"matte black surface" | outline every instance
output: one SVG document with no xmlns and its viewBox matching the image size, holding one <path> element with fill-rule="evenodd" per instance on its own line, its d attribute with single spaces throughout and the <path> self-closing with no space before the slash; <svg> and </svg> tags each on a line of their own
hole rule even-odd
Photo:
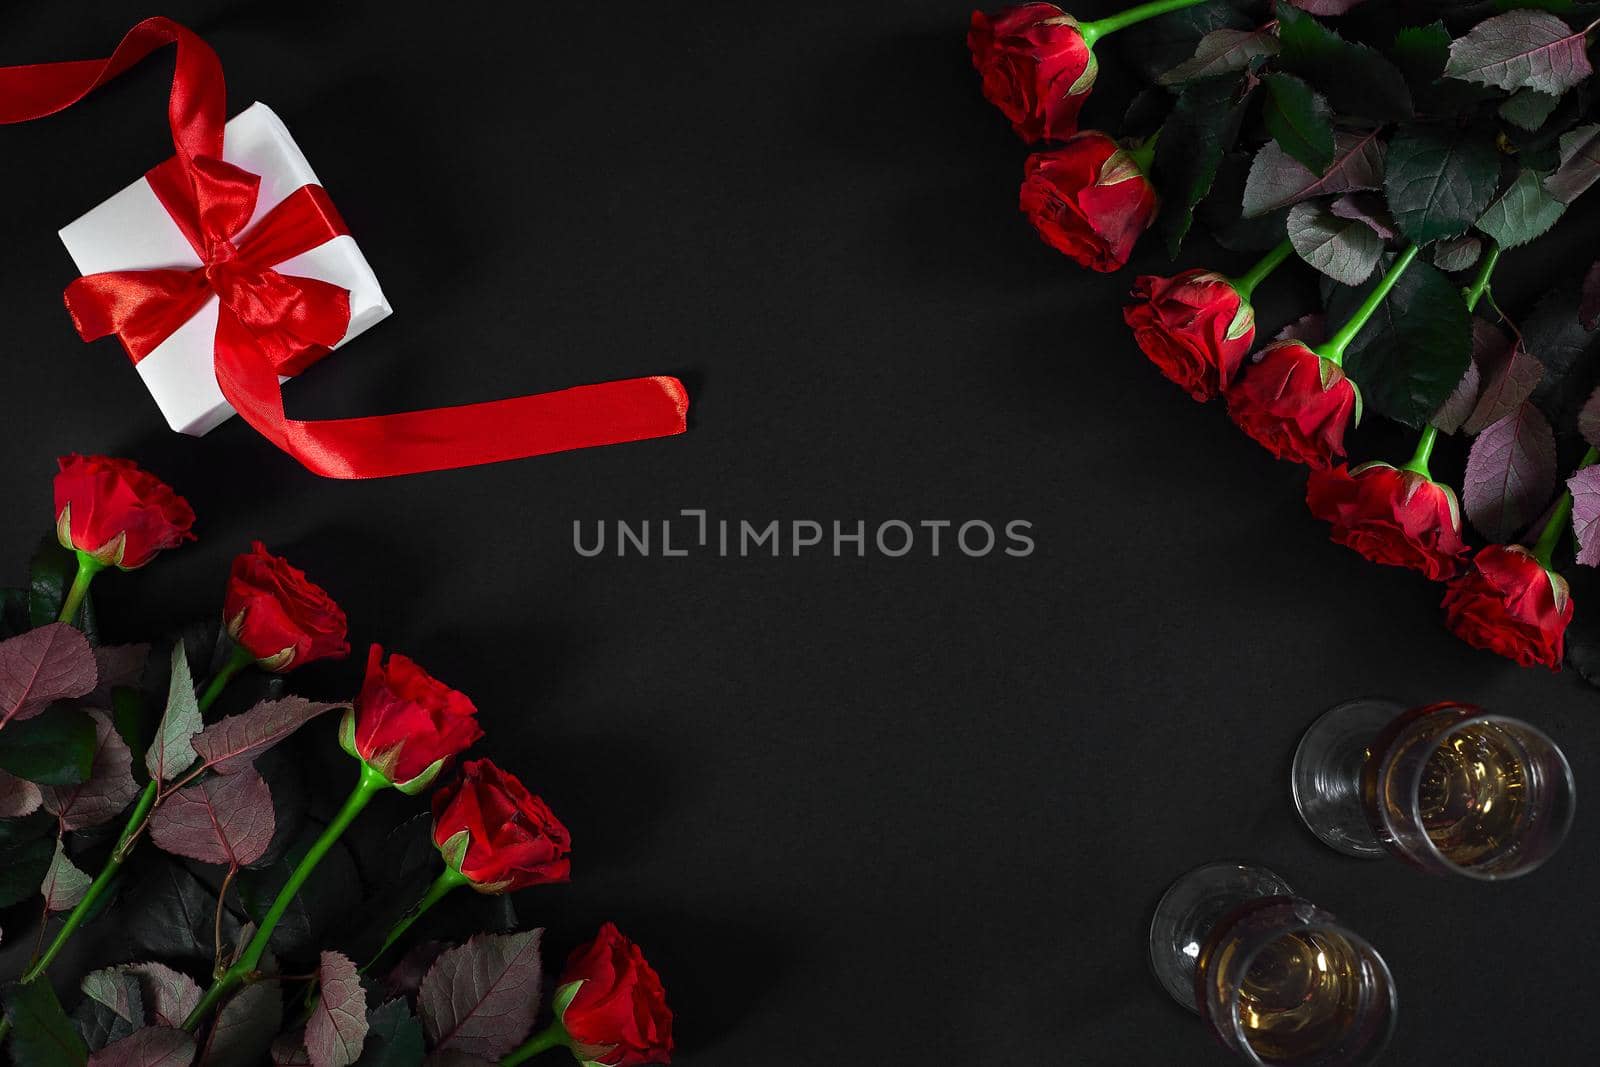
<svg viewBox="0 0 1600 1067">
<path fill-rule="evenodd" d="M 1230 857 L 1263 861 L 1367 935 L 1389 959 L 1402 993 L 1392 1064 L 1588 1063 L 1600 948 L 1596 822 L 1585 800 L 1566 850 L 1525 882 L 1499 886 L 1446 882 L 1328 852 L 1295 822 L 1286 770 L 1298 734 L 1321 709 L 1357 694 L 1469 699 L 1530 719 L 1565 745 L 1584 795 L 1600 778 L 1600 700 L 1575 675 L 1528 671 L 1464 646 L 1440 628 L 1437 587 L 1332 546 L 1303 508 L 1303 470 L 1271 460 L 1212 407 L 1198 408 L 1139 357 L 1117 313 L 1130 277 L 1085 274 L 1036 241 L 1014 208 L 1024 149 L 979 94 L 963 45 L 966 3 L 436 4 L 171 2 L 166 9 L 214 43 L 230 75 L 230 111 L 265 100 L 291 127 L 378 272 L 397 314 L 288 388 L 291 416 L 343 416 L 475 400 L 643 373 L 681 373 L 695 396 L 687 437 L 408 479 L 346 484 L 311 477 L 235 420 L 201 441 L 169 434 L 115 342 L 80 345 L 59 305 L 73 268 L 54 231 L 165 156 L 165 63 L 153 63 L 66 115 L 1 131 L 0 384 L 8 460 L 0 471 L 0 561 L 16 576 L 49 523 L 52 458 L 71 449 L 127 455 L 161 473 L 196 505 L 201 541 L 132 576 L 104 576 L 95 588 L 110 630 L 128 636 L 215 611 L 229 558 L 258 536 L 322 580 L 349 611 L 358 648 L 375 639 L 409 652 L 481 704 L 489 751 L 548 797 L 576 837 L 575 881 L 518 898 L 524 920 L 548 924 L 555 953 L 614 917 L 660 967 L 678 1015 L 682 1062 L 699 1065 L 1225 1063 L 1225 1057 L 1145 970 L 1149 909 L 1169 881 L 1196 863 Z M 964 557 L 582 558 L 572 550 L 573 521 L 664 519 L 695 506 L 732 520 L 1031 520 L 1039 548 L 1029 559 Z M 0 64 L 105 55 L 146 4 L 9 5 Z M 1585 237 L 1577 227 L 1502 267 L 1508 306 L 1526 306 L 1551 256 L 1580 271 Z M 1312 291 L 1305 271 L 1267 285 L 1260 316 L 1268 332 L 1305 309 Z M 1114 125 L 1129 78 L 1108 41 L 1105 82 L 1085 121 Z M 302 691 L 352 692 L 356 659 L 294 681 Z M 1358 450 L 1404 447 L 1381 433 L 1358 438 Z M 1152 240 L 1134 266 L 1167 269 Z"/>
</svg>

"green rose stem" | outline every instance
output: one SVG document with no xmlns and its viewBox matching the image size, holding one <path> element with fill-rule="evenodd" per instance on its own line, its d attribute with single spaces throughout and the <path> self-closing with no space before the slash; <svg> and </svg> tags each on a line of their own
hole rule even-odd
<svg viewBox="0 0 1600 1067">
<path fill-rule="evenodd" d="M 1488 292 L 1489 282 L 1501 253 L 1500 245 L 1491 240 L 1474 279 L 1462 292 L 1468 312 L 1473 312 L 1481 297 Z M 1410 460 L 1399 469 L 1410 471 L 1431 479 L 1429 460 L 1439 433 L 1438 428 L 1430 424 L 1423 430 L 1415 451 Z"/>
<path fill-rule="evenodd" d="M 570 1047 L 570 1038 L 560 1020 L 556 1019 L 546 1028 L 533 1035 L 529 1040 L 509 1053 L 499 1061 L 501 1067 L 513 1067 L 545 1051 L 559 1046 Z"/>
<path fill-rule="evenodd" d="M 193 1032 L 204 1018 L 230 993 L 254 974 L 273 932 L 292 901 L 321 860 L 360 813 L 377 794 L 394 784 L 379 771 L 362 762 L 359 780 L 339 811 L 293 870 L 236 962 L 215 979 L 183 1024 L 184 1030 Z"/>
<path fill-rule="evenodd" d="M 1079 31 L 1087 45 L 1092 49 L 1096 42 L 1106 35 L 1169 12 L 1195 6 L 1205 0 L 1152 0 L 1103 19 L 1079 24 Z"/>
<path fill-rule="evenodd" d="M 1570 521 L 1574 503 L 1570 489 L 1564 491 L 1531 550 L 1538 562 L 1547 570 L 1552 570 L 1551 563 L 1554 550 Z M 1600 460 L 1600 449 L 1590 447 L 1579 462 L 1577 470 L 1587 467 Z"/>
<path fill-rule="evenodd" d="M 1417 446 L 1411 458 L 1399 469 L 1416 473 L 1431 480 L 1429 461 L 1438 436 L 1438 429 L 1430 424 L 1423 430 Z"/>
<path fill-rule="evenodd" d="M 1345 350 L 1372 316 L 1406 269 L 1419 253 L 1419 246 L 1413 243 L 1398 256 L 1388 271 L 1347 322 L 1330 339 L 1310 350 L 1337 365 L 1341 364 Z"/>
<path fill-rule="evenodd" d="M 80 901 L 69 913 L 61 928 L 48 947 L 19 978 L 20 983 L 30 983 L 42 976 L 91 912 L 130 855 L 159 797 L 159 781 L 151 780 L 138 798 L 109 858 Z M 229 659 L 210 681 L 196 702 L 202 714 L 212 706 L 230 681 L 242 670 L 254 662 L 254 656 L 237 646 Z M 11 1025 L 9 1019 L 0 1019 L 0 1040 L 8 1033 Z M 80 578 L 84 569 L 80 564 Z M 81 583 L 87 589 L 87 580 Z"/>
<path fill-rule="evenodd" d="M 75 618 L 95 576 L 108 566 L 82 550 L 75 550 L 77 569 L 72 583 L 66 595 L 64 604 L 58 617 L 58 622 L 70 622 Z"/>
<path fill-rule="evenodd" d="M 1473 311 L 1482 296 L 1488 291 L 1490 278 L 1498 262 L 1502 250 L 1496 242 L 1490 240 L 1474 280 L 1462 291 L 1469 312 Z"/>
<path fill-rule="evenodd" d="M 360 970 L 363 974 L 374 966 L 393 945 L 400 939 L 409 928 L 440 900 L 456 888 L 471 884 L 464 874 L 447 865 L 423 896 L 389 931 L 383 943 L 366 964 Z"/>
<path fill-rule="evenodd" d="M 1152 169 L 1156 145 L 1162 131 L 1160 127 L 1136 148 L 1124 150 L 1135 163 L 1141 173 L 1148 175 Z"/>
<path fill-rule="evenodd" d="M 1286 239 L 1270 251 L 1243 275 L 1227 280 L 1243 302 L 1248 302 L 1255 288 L 1283 263 L 1293 251 L 1292 243 Z"/>
</svg>

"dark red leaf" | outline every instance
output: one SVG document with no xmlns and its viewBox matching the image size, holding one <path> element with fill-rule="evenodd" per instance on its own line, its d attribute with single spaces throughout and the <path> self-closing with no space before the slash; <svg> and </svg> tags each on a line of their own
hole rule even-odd
<svg viewBox="0 0 1600 1067">
<path fill-rule="evenodd" d="M 52 623 L 0 642 L 0 727 L 14 719 L 20 720 L 34 717 L 53 701 L 82 696 L 94 690 L 96 679 L 95 658 L 86 638 L 79 630 L 65 623 Z"/>
<path fill-rule="evenodd" d="M 116 816 L 139 794 L 139 787 L 132 776 L 132 754 L 105 712 L 92 710 L 88 713 L 96 723 L 96 745 L 90 775 L 84 782 L 66 786 L 46 786 L 41 789 L 44 809 L 59 817 L 63 829 L 71 831 L 98 825 Z"/>
<path fill-rule="evenodd" d="M 1508 542 L 1544 510 L 1557 484 L 1556 449 L 1553 432 L 1542 414 L 1530 403 L 1524 403 L 1514 412 L 1486 428 L 1474 441 L 1469 454 L 1464 484 L 1463 503 L 1474 526 L 1491 542 Z"/>
<path fill-rule="evenodd" d="M 316 703 L 297 696 L 266 701 L 245 712 L 225 718 L 208 726 L 194 737 L 192 744 L 204 767 L 224 775 L 233 773 L 251 765 L 257 755 L 286 738 L 307 722 L 328 711 L 348 706 L 336 703 Z"/>
<path fill-rule="evenodd" d="M 1600 566 L 1600 467 L 1590 466 L 1576 472 L 1567 479 L 1567 486 L 1573 497 L 1573 528 L 1579 544 L 1577 562 L 1589 566 Z"/>
<path fill-rule="evenodd" d="M 188 1067 L 193 1061 L 196 1050 L 193 1038 L 182 1030 L 168 1027 L 149 1027 L 135 1032 L 127 1037 L 112 1043 L 89 1057 L 89 1067 Z"/>
<path fill-rule="evenodd" d="M 1506 345 L 1502 352 L 1474 362 L 1482 366 L 1485 377 L 1479 398 L 1470 417 L 1464 422 L 1463 429 L 1470 434 L 1478 433 L 1491 424 L 1515 412 L 1532 394 L 1542 379 L 1545 366 L 1525 350 L 1520 343 Z"/>
<path fill-rule="evenodd" d="M 1585 329 L 1592 332 L 1600 325 L 1600 260 L 1597 260 L 1586 272 L 1582 285 L 1579 313 L 1581 322 Z"/>
<path fill-rule="evenodd" d="M 441 955 L 423 979 L 417 1002 L 430 1046 L 440 1051 L 456 1050 L 490 1059 L 499 1059 L 522 1041 L 532 1027 L 539 1009 L 541 977 L 540 944 L 542 930 L 511 934 L 482 934 Z"/>
<path fill-rule="evenodd" d="M 313 1067 L 349 1067 L 360 1055 L 368 1029 L 365 995 L 355 963 L 339 953 L 323 951 L 318 970 L 319 989 L 318 1002 L 306 1024 L 304 1042 Z"/>
<path fill-rule="evenodd" d="M 236 774 L 210 776 L 167 797 L 155 811 L 150 822 L 150 838 L 160 849 L 207 863 L 238 867 L 250 864 L 264 855 L 276 828 L 271 793 L 265 780 L 253 767 Z"/>
</svg>

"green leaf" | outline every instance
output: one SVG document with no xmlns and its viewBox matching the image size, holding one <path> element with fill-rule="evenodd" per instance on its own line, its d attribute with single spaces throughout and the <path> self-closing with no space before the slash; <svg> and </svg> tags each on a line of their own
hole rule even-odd
<svg viewBox="0 0 1600 1067">
<path fill-rule="evenodd" d="M 1600 124 L 1587 124 L 1565 132 L 1560 136 L 1560 166 L 1545 181 L 1546 190 L 1563 203 L 1569 204 L 1600 179 Z"/>
<path fill-rule="evenodd" d="M 154 742 L 146 753 L 144 763 L 152 779 L 171 781 L 188 769 L 197 757 L 192 742 L 204 725 L 198 705 L 194 684 L 182 641 L 173 645 L 168 700 Z"/>
<path fill-rule="evenodd" d="M 43 785 L 71 785 L 84 782 L 91 773 L 96 747 L 96 728 L 94 719 L 85 711 L 58 703 L 32 719 L 11 722 L 0 734 L 0 768 L 20 778 Z"/>
<path fill-rule="evenodd" d="M 1418 260 L 1413 261 L 1345 352 L 1344 368 L 1358 385 L 1369 409 L 1419 430 L 1458 384 L 1472 355 L 1470 319 L 1460 289 L 1434 266 Z M 1379 281 L 1376 276 L 1358 289 L 1338 288 L 1329 302 L 1328 319 L 1332 324 L 1346 321 Z"/>
<path fill-rule="evenodd" d="M 1442 77 L 1448 59 L 1451 35 L 1441 20 L 1427 25 L 1405 27 L 1397 31 L 1393 42 L 1386 52 L 1401 70 L 1410 88 L 1416 110 L 1422 114 L 1437 116 L 1459 115 L 1476 108 L 1480 101 L 1498 97 L 1497 91 L 1487 87 Z"/>
<path fill-rule="evenodd" d="M 1460 237 L 1441 240 L 1432 246 L 1432 256 L 1434 264 L 1442 270 L 1449 272 L 1464 270 L 1476 263 L 1482 252 L 1482 240 L 1475 236 L 1468 235 Z"/>
<path fill-rule="evenodd" d="M 5 995 L 5 1014 L 14 1029 L 9 1046 L 12 1062 L 18 1067 L 80 1067 L 87 1063 L 87 1049 L 58 1000 L 49 982 L 38 981 L 26 984 L 14 984 L 7 987 Z"/>
<path fill-rule="evenodd" d="M 32 627 L 29 616 L 29 590 L 20 588 L 7 588 L 0 591 L 0 639 L 18 634 Z"/>
<path fill-rule="evenodd" d="M 1389 143 L 1384 186 L 1390 209 L 1400 230 L 1418 244 L 1462 234 L 1482 213 L 1496 192 L 1500 165 L 1493 138 L 1480 128 L 1461 130 L 1415 125 L 1401 127 Z"/>
<path fill-rule="evenodd" d="M 185 866 L 153 850 L 141 850 L 135 857 L 142 865 L 131 879 L 122 930 L 142 952 L 157 956 L 204 960 L 210 965 L 214 952 L 214 934 L 218 905 L 217 895 Z M 241 924 L 232 907 L 222 908 L 222 935 L 225 945 L 237 942 Z"/>
<path fill-rule="evenodd" d="M 1286 4 L 1276 5 L 1281 48 L 1280 63 L 1284 70 L 1299 75 L 1324 94 L 1332 107 L 1338 114 L 1381 120 L 1410 118 L 1414 109 L 1411 94 L 1401 71 L 1380 53 L 1365 44 L 1349 42 L 1311 16 Z"/>
<path fill-rule="evenodd" d="M 38 895 L 45 874 L 49 869 L 56 853 L 53 837 L 41 836 L 36 838 L 0 847 L 0 907 L 8 907 Z"/>
<path fill-rule="evenodd" d="M 1274 142 L 1270 141 L 1261 147 L 1252 161 L 1242 196 L 1242 210 L 1245 218 L 1255 217 L 1315 196 L 1378 188 L 1383 181 L 1384 147 L 1376 131 L 1341 131 L 1335 134 L 1334 160 L 1323 172 L 1314 172 L 1290 157 Z"/>
<path fill-rule="evenodd" d="M 1531 312 L 1519 320 L 1524 347 L 1544 365 L 1546 371 L 1530 400 L 1544 412 L 1559 435 L 1566 436 L 1575 432 L 1578 412 L 1596 384 L 1597 365 L 1592 356 L 1600 335 L 1586 332 L 1579 318 L 1580 297 L 1575 285 L 1564 285 L 1548 289 Z"/>
<path fill-rule="evenodd" d="M 135 689 L 120 686 L 113 689 L 111 694 L 112 720 L 118 734 L 131 752 L 143 751 L 153 743 L 154 725 L 148 704 L 143 693 Z M 136 779 L 142 785 L 149 780 L 145 767 L 137 763 L 133 767 Z"/>
<path fill-rule="evenodd" d="M 424 1044 L 421 1024 L 412 1014 L 404 998 L 395 998 L 368 1013 L 368 1032 L 361 1056 L 353 1067 L 420 1067 L 424 1060 Z"/>
<path fill-rule="evenodd" d="M 1441 20 L 1427 25 L 1403 27 L 1396 32 L 1391 54 L 1413 89 L 1429 86 L 1440 78 L 1448 61 L 1451 35 Z"/>
<path fill-rule="evenodd" d="M 1235 101 L 1239 78 L 1218 78 L 1190 83 L 1183 89 L 1157 143 L 1154 165 L 1155 179 L 1164 196 L 1158 223 L 1172 254 L 1176 254 L 1192 222 L 1194 209 L 1210 190 L 1222 158 L 1237 138 L 1243 109 Z"/>
<path fill-rule="evenodd" d="M 1489 17 L 1451 44 L 1446 73 L 1449 77 L 1493 86 L 1509 91 L 1530 87 L 1556 96 L 1577 85 L 1593 72 L 1586 54 L 1586 33 L 1572 30 L 1562 19 L 1549 13 L 1522 10 Z"/>
<path fill-rule="evenodd" d="M 1337 217 L 1323 203 L 1308 201 L 1296 205 L 1290 212 L 1287 225 L 1288 238 L 1301 259 L 1324 274 L 1345 285 L 1358 285 L 1369 277 L 1383 252 L 1383 241 L 1365 220 Z"/>
<path fill-rule="evenodd" d="M 1163 74 L 1158 80 L 1161 85 L 1178 85 L 1198 79 L 1219 76 L 1244 70 L 1252 66 L 1258 59 L 1277 54 L 1279 45 L 1276 35 L 1267 29 L 1247 30 L 1223 28 L 1208 33 L 1200 40 L 1192 57 Z"/>
<path fill-rule="evenodd" d="M 36 627 L 56 621 L 77 568 L 76 554 L 62 547 L 51 534 L 41 542 L 30 564 L 29 603 L 30 622 Z"/>
<path fill-rule="evenodd" d="M 1521 89 L 1505 100 L 1498 108 L 1498 113 L 1503 119 L 1524 130 L 1534 132 L 1541 128 L 1560 102 L 1559 96 L 1532 89 Z"/>
<path fill-rule="evenodd" d="M 1126 45 L 1121 51 L 1136 67 L 1147 82 L 1155 82 L 1164 74 L 1193 55 L 1202 39 L 1210 32 L 1223 28 L 1252 29 L 1255 24 L 1225 0 L 1208 0 L 1198 5 L 1169 13 L 1132 26 L 1118 36 L 1126 36 Z"/>
<path fill-rule="evenodd" d="M 1566 206 L 1545 191 L 1540 174 L 1524 168 L 1509 188 L 1492 203 L 1477 222 L 1477 228 L 1495 240 L 1504 248 L 1510 248 L 1527 242 L 1549 230 L 1564 212 Z"/>
<path fill-rule="evenodd" d="M 1290 74 L 1272 73 L 1262 79 L 1267 89 L 1267 98 L 1263 111 L 1263 120 L 1268 131 L 1276 142 L 1291 156 L 1319 174 L 1333 161 L 1334 135 L 1331 112 L 1325 99 L 1302 80 Z"/>
<path fill-rule="evenodd" d="M 1278 245 L 1284 238 L 1288 208 L 1275 209 L 1259 216 L 1243 217 L 1242 204 L 1252 162 L 1251 156 L 1239 150 L 1226 155 L 1220 165 L 1210 194 L 1197 206 L 1195 216 L 1219 245 L 1229 250 L 1263 252 Z M 1282 157 L 1282 151 L 1273 144 L 1274 151 Z"/>
</svg>

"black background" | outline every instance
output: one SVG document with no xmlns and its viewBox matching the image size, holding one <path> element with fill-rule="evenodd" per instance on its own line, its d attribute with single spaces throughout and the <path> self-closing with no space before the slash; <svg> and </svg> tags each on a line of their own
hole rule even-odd
<svg viewBox="0 0 1600 1067">
<path fill-rule="evenodd" d="M 1320 709 L 1357 694 L 1468 699 L 1531 719 L 1564 743 L 1581 785 L 1600 780 L 1596 694 L 1575 675 L 1525 670 L 1460 644 L 1439 626 L 1438 587 L 1332 546 L 1303 508 L 1303 470 L 1271 460 L 1212 407 L 1198 408 L 1139 357 L 1117 313 L 1131 276 L 1083 273 L 1035 239 L 1014 208 L 1024 149 L 979 94 L 962 41 L 969 6 L 957 2 L 412 5 L 280 1 L 169 3 L 222 54 L 233 112 L 260 98 L 282 115 L 353 228 L 397 314 L 287 389 L 290 415 L 327 418 L 463 402 L 647 373 L 679 373 L 695 397 L 686 437 L 369 484 L 317 480 L 234 420 L 201 441 L 170 434 L 114 341 L 80 345 L 59 305 L 73 268 L 54 231 L 164 157 L 167 61 L 153 62 L 60 117 L 0 131 L 0 342 L 2 558 L 16 575 L 49 522 L 53 457 L 71 450 L 127 455 L 160 474 L 194 502 L 201 540 L 133 575 L 104 575 L 95 590 L 110 635 L 131 638 L 216 611 L 229 558 L 257 537 L 303 566 L 347 607 L 357 649 L 374 639 L 408 652 L 481 705 L 488 751 L 546 796 L 575 834 L 575 880 L 518 897 L 522 920 L 545 925 L 554 958 L 613 917 L 658 964 L 679 1017 L 680 1060 L 695 1064 L 1225 1063 L 1226 1057 L 1147 974 L 1144 936 L 1152 904 L 1171 878 L 1217 857 L 1262 860 L 1380 946 L 1402 990 L 1394 1064 L 1586 1063 L 1597 959 L 1595 818 L 1583 804 L 1569 845 L 1535 876 L 1506 886 L 1446 881 L 1326 852 L 1298 824 L 1287 799 L 1286 764 L 1299 733 Z M 931 557 L 579 558 L 573 522 L 661 520 L 698 506 L 716 520 L 1031 520 L 1038 547 L 1028 559 Z M 8 4 L 0 63 L 104 56 L 144 6 Z M 1586 263 L 1582 226 L 1506 257 L 1497 289 L 1512 310 Z M 1309 271 L 1264 287 L 1260 319 L 1269 332 L 1310 305 Z M 1115 124 L 1131 78 L 1111 41 L 1087 124 Z M 292 678 L 302 692 L 350 694 L 360 673 L 356 659 Z M 112 962 L 103 922 L 83 933 L 74 960 Z M 336 796 L 350 771 L 338 756 L 311 787 Z M 1248 258 L 1197 250 L 1189 258 L 1237 271 Z M 323 722 L 304 744 L 331 751 L 334 724 Z M 1152 239 L 1133 266 L 1168 269 Z M 1380 434 L 1357 438 L 1357 450 L 1405 446 Z"/>
</svg>

